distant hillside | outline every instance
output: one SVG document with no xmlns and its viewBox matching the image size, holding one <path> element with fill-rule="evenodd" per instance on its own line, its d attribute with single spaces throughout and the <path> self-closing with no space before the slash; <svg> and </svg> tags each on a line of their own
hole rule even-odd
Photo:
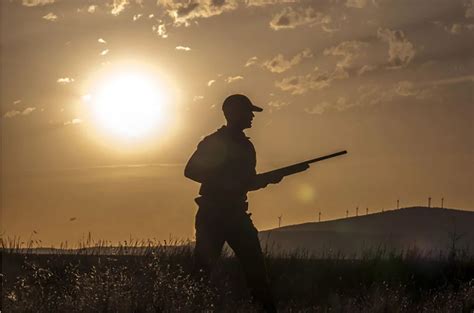
<svg viewBox="0 0 474 313">
<path fill-rule="evenodd" d="M 454 242 L 456 247 L 471 255 L 474 255 L 474 212 L 452 209 L 430 208 L 424 207 L 411 207 L 384 212 L 322 222 L 307 223 L 282 227 L 260 232 L 260 237 L 263 246 L 272 252 L 283 252 L 298 249 L 319 255 L 323 253 L 335 253 L 340 252 L 345 255 L 360 255 L 361 252 L 382 247 L 389 249 L 404 250 L 415 247 L 425 252 L 430 252 L 434 255 L 449 253 Z"/>
</svg>

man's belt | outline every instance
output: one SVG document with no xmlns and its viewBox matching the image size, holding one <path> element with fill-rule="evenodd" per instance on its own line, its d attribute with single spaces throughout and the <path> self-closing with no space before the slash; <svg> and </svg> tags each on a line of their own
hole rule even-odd
<svg viewBox="0 0 474 313">
<path fill-rule="evenodd" d="M 245 201 L 245 199 L 231 199 L 213 198 L 205 196 L 195 198 L 195 202 L 197 203 L 200 208 L 204 208 L 210 210 L 216 210 L 222 212 L 243 211 L 247 211 L 248 207 L 248 202 Z"/>
</svg>

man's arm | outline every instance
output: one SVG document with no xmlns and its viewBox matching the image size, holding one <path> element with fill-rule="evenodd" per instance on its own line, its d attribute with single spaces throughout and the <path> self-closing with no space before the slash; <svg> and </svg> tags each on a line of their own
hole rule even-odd
<svg viewBox="0 0 474 313">
<path fill-rule="evenodd" d="M 184 172 L 185 177 L 197 182 L 202 183 L 208 180 L 213 171 L 215 167 L 216 163 L 213 159 L 216 155 L 217 152 L 209 142 L 207 137 L 198 144 L 196 151 L 192 155 L 186 165 Z"/>
<path fill-rule="evenodd" d="M 267 187 L 268 184 L 274 184 L 278 183 L 282 180 L 284 176 L 275 175 L 257 174 L 256 173 L 255 177 L 249 186 L 249 191 L 252 191 Z"/>
<path fill-rule="evenodd" d="M 270 171 L 272 172 L 267 172 L 255 175 L 255 178 L 250 185 L 249 191 L 256 190 L 261 188 L 265 188 L 269 184 L 276 184 L 280 182 L 285 176 L 290 175 L 284 171 Z M 292 168 L 293 173 L 304 171 L 309 168 L 309 164 L 299 164 Z"/>
</svg>

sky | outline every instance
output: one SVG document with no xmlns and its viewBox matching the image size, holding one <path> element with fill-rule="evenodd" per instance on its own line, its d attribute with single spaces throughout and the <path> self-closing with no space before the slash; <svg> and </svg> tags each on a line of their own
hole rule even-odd
<svg viewBox="0 0 474 313">
<path fill-rule="evenodd" d="M 320 211 L 322 220 L 339 218 L 369 209 L 369 214 L 396 208 L 397 198 L 401 207 L 425 205 L 431 196 L 433 205 L 448 207 L 474 211 L 474 128 L 473 84 L 474 80 L 474 0 L 324 0 L 320 1 L 264 0 L 233 1 L 115 0 L 3 0 L 1 7 L 1 235 L 41 239 L 43 244 L 76 243 L 89 233 L 98 240 L 193 238 L 198 184 L 184 178 L 183 168 L 199 141 L 225 123 L 220 105 L 226 96 L 235 93 L 245 94 L 265 111 L 257 113 L 252 128 L 246 131 L 257 149 L 257 171 L 264 171 L 345 149 L 349 154 L 313 165 L 309 171 L 286 178 L 280 183 L 249 194 L 250 212 L 258 230 L 276 227 L 280 215 L 284 225 L 315 221 Z M 129 113 L 130 119 L 153 95 L 161 99 L 158 120 L 150 113 L 136 121 L 114 120 L 119 109 Z M 134 88 L 123 87 L 117 80 L 130 71 L 146 80 Z M 101 91 L 108 106 L 97 115 Z M 148 83 L 155 87 L 149 97 L 145 88 Z M 128 133 L 135 126 L 140 132 Z"/>
</svg>

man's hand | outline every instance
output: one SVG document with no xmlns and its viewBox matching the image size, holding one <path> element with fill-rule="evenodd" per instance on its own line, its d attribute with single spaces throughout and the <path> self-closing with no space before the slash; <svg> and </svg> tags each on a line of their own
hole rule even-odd
<svg viewBox="0 0 474 313">
<path fill-rule="evenodd" d="M 301 164 L 301 165 L 296 167 L 296 168 L 298 172 L 302 171 L 301 172 L 306 170 L 311 166 L 307 163 L 303 163 L 305 164 Z"/>
<path fill-rule="evenodd" d="M 302 172 L 306 170 L 310 167 L 308 163 L 305 163 L 293 166 L 292 165 L 291 171 L 288 172 L 280 171 L 269 172 L 267 175 L 267 182 L 275 184 L 280 182 L 285 176 L 300 172 Z"/>
<path fill-rule="evenodd" d="M 303 163 L 305 164 L 300 164 L 296 166 L 292 166 L 290 170 L 282 171 L 278 170 L 264 173 L 257 175 L 255 180 L 248 190 L 255 190 L 266 187 L 269 184 L 276 184 L 280 182 L 284 177 L 298 172 L 302 172 L 306 170 L 310 167 L 308 163 Z"/>
</svg>

